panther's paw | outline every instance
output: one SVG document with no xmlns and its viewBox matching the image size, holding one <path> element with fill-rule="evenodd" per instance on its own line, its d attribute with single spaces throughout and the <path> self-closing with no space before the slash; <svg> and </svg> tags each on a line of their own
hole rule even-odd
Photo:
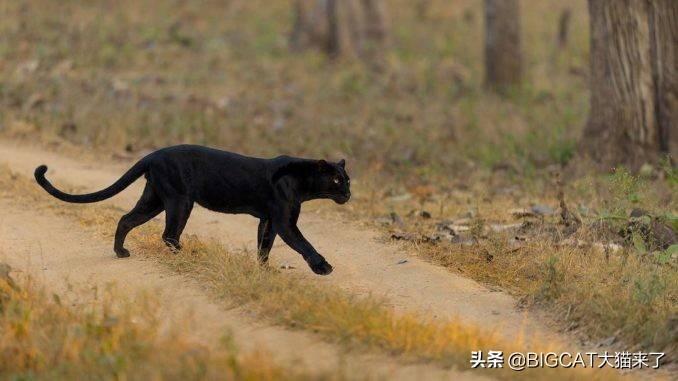
<svg viewBox="0 0 678 381">
<path fill-rule="evenodd" d="M 176 254 L 181 250 L 182 246 L 178 240 L 173 238 L 163 238 L 163 240 L 166 245 L 170 250 L 172 253 Z"/>
<path fill-rule="evenodd" d="M 118 249 L 115 249 L 116 256 L 119 258 L 125 258 L 130 256 L 130 252 L 126 249 L 122 248 Z"/>
<path fill-rule="evenodd" d="M 317 262 L 319 263 L 310 264 L 310 266 L 313 272 L 319 275 L 328 275 L 333 271 L 333 267 L 326 261 L 323 259 L 324 260 Z"/>
</svg>

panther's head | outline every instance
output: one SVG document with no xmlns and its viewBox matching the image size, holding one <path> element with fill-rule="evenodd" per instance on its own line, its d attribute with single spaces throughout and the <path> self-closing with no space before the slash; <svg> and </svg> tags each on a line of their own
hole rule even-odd
<svg viewBox="0 0 678 381">
<path fill-rule="evenodd" d="M 345 169 L 345 160 L 343 159 L 336 163 L 330 162 L 323 160 L 318 161 L 319 176 L 314 180 L 314 188 L 319 198 L 329 198 L 339 204 L 344 204 L 349 200 L 351 195 L 350 190 L 350 179 Z"/>
</svg>

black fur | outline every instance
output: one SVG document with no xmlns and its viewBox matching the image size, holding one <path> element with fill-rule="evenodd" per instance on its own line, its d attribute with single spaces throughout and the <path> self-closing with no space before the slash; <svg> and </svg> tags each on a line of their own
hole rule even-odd
<svg viewBox="0 0 678 381">
<path fill-rule="evenodd" d="M 51 195 L 66 202 L 79 203 L 98 202 L 116 195 L 144 174 L 147 181 L 142 196 L 133 209 L 120 219 L 115 236 L 114 250 L 118 257 L 129 257 L 129 252 L 123 246 L 126 235 L 134 228 L 150 220 L 164 210 L 166 214 L 166 222 L 163 239 L 171 248 L 180 249 L 180 237 L 195 203 L 214 211 L 234 214 L 245 213 L 260 219 L 258 231 L 258 253 L 261 263 L 266 262 L 276 236 L 280 236 L 288 245 L 301 254 L 315 273 L 325 275 L 332 271 L 332 267 L 303 236 L 296 226 L 302 202 L 314 199 L 329 198 L 342 205 L 350 199 L 350 180 L 345 170 L 345 162 L 331 163 L 321 160 L 312 160 L 282 156 L 272 159 L 253 158 L 205 147 L 190 145 L 181 145 L 161 149 L 150 154 L 138 162 L 113 184 L 104 190 L 85 195 L 71 195 L 57 189 L 44 177 L 48 167 L 43 165 L 35 169 L 35 180 Z"/>
</svg>

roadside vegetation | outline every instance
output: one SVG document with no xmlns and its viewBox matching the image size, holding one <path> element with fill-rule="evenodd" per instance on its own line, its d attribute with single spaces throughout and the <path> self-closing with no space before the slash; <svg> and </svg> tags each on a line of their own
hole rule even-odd
<svg viewBox="0 0 678 381">
<path fill-rule="evenodd" d="M 639 349 L 674 351 L 678 340 L 678 284 L 676 232 L 678 228 L 675 173 L 666 167 L 663 180 L 635 176 L 621 168 L 611 175 L 587 177 L 565 185 L 555 175 L 544 193 L 537 194 L 508 185 L 501 185 L 494 188 L 458 188 L 444 197 L 398 189 L 376 190 L 364 199 L 355 200 L 355 210 L 363 214 L 368 210 L 372 225 L 383 229 L 390 239 L 402 243 L 411 251 L 464 275 L 503 289 L 521 298 L 521 305 L 526 308 L 541 307 L 553 312 L 562 329 L 576 334 L 590 344 L 621 344 Z M 369 205 L 371 197 L 387 200 L 379 206 Z M 565 203 L 564 212 L 559 200 Z"/>
</svg>

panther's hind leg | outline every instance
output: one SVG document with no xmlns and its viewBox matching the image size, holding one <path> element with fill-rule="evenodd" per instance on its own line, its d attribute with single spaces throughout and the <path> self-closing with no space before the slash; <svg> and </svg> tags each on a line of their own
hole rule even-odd
<svg viewBox="0 0 678 381">
<path fill-rule="evenodd" d="M 115 236 L 114 251 L 119 258 L 127 257 L 130 255 L 128 250 L 124 248 L 124 242 L 127 235 L 131 230 L 155 217 L 164 209 L 162 201 L 156 194 L 151 185 L 147 183 L 145 188 L 141 197 L 133 209 L 127 214 L 122 217 L 119 221 Z"/>
<path fill-rule="evenodd" d="M 260 263 L 263 264 L 267 263 L 269 256 L 270 251 L 273 245 L 276 235 L 273 229 L 271 220 L 266 218 L 262 218 L 259 223 L 257 240 L 258 246 L 258 258 Z"/>
<path fill-rule="evenodd" d="M 166 219 L 166 225 L 162 236 L 165 243 L 171 248 L 175 250 L 181 250 L 180 237 L 186 225 L 194 204 L 193 200 L 187 197 L 175 197 L 165 201 Z"/>
</svg>

